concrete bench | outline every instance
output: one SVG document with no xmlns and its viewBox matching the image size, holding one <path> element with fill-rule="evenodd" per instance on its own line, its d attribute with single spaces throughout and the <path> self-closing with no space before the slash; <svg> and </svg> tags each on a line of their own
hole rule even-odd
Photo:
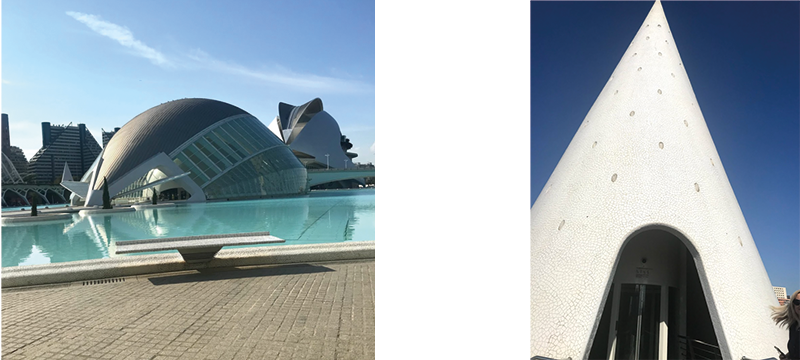
<svg viewBox="0 0 800 360">
<path fill-rule="evenodd" d="M 251 233 L 244 233 L 213 235 L 193 236 L 142 240 L 122 241 L 116 242 L 116 254 L 125 254 L 141 252 L 151 252 L 169 250 L 178 250 L 185 262 L 201 262 L 210 261 L 223 246 L 252 245 L 256 244 L 283 243 L 286 241 L 271 235 L 269 232 L 253 232 Z"/>
</svg>

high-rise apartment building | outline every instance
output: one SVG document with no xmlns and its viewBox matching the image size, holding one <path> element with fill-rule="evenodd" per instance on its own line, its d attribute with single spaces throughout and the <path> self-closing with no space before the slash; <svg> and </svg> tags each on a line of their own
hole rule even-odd
<svg viewBox="0 0 800 360">
<path fill-rule="evenodd" d="M 18 175 L 25 179 L 28 172 L 28 162 L 23 152 L 19 147 L 10 145 L 10 140 L 9 121 L 8 114 L 2 114 L 2 152 L 10 161 Z M 13 172 L 10 168 L 8 172 Z"/>
<path fill-rule="evenodd" d="M 120 127 L 116 127 L 115 129 L 114 127 L 114 131 L 107 132 L 101 129 L 102 131 L 102 138 L 103 148 L 105 149 L 107 144 L 110 140 L 120 129 Z"/>
<path fill-rule="evenodd" d="M 8 114 L 2 114 L 2 152 L 7 154 L 10 147 L 10 138 L 9 129 Z"/>
<path fill-rule="evenodd" d="M 29 171 L 36 175 L 36 182 L 42 184 L 50 184 L 59 182 L 65 162 L 69 164 L 70 169 L 77 180 L 86 172 L 101 152 L 100 146 L 83 123 L 76 126 L 66 126 L 52 125 L 48 122 L 42 122 L 42 134 L 43 146 L 30 160 Z"/>
<path fill-rule="evenodd" d="M 16 146 L 10 146 L 8 152 L 3 152 L 9 159 L 18 173 L 21 177 L 25 178 L 28 173 L 29 164 L 26 158 L 22 149 Z"/>
</svg>

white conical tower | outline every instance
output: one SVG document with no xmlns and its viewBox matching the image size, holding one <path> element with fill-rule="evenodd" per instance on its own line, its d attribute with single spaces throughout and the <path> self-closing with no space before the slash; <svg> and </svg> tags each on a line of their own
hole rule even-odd
<svg viewBox="0 0 800 360">
<path fill-rule="evenodd" d="M 531 356 L 578 359 L 615 357 L 674 358 L 679 350 L 674 346 L 681 336 L 717 345 L 724 359 L 777 357 L 773 344 L 785 349 L 789 333 L 772 323 L 769 306 L 778 304 L 765 269 L 712 140 L 660 4 L 657 0 L 582 124 L 531 209 Z"/>
</svg>

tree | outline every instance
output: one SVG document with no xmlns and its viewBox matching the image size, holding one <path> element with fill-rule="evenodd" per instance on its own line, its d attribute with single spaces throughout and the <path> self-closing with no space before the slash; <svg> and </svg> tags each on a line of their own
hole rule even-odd
<svg viewBox="0 0 800 360">
<path fill-rule="evenodd" d="M 152 199 L 152 203 L 153 205 L 157 205 L 158 193 L 154 186 L 152 189 L 153 194 Z"/>
<path fill-rule="evenodd" d="M 105 176 L 104 175 L 103 184 L 103 209 L 112 209 L 112 208 L 108 187 L 107 180 Z"/>
<path fill-rule="evenodd" d="M 31 198 L 30 205 L 31 203 L 31 216 L 38 216 L 37 206 L 38 202 L 38 197 L 35 193 Z"/>
<path fill-rule="evenodd" d="M 342 135 L 340 139 L 340 145 L 341 147 L 345 152 L 353 147 L 353 145 L 348 138 L 344 135 Z"/>
</svg>

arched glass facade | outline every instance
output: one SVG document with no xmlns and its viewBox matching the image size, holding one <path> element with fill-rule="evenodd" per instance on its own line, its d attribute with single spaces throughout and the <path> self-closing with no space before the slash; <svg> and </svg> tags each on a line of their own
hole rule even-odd
<svg viewBox="0 0 800 360">
<path fill-rule="evenodd" d="M 276 195 L 290 193 L 301 193 L 305 191 L 306 171 L 287 146 L 270 132 L 259 120 L 248 114 L 241 114 L 222 120 L 193 137 L 169 155 L 183 171 L 190 172 L 189 177 L 203 188 L 207 199 L 233 198 Z"/>
</svg>

